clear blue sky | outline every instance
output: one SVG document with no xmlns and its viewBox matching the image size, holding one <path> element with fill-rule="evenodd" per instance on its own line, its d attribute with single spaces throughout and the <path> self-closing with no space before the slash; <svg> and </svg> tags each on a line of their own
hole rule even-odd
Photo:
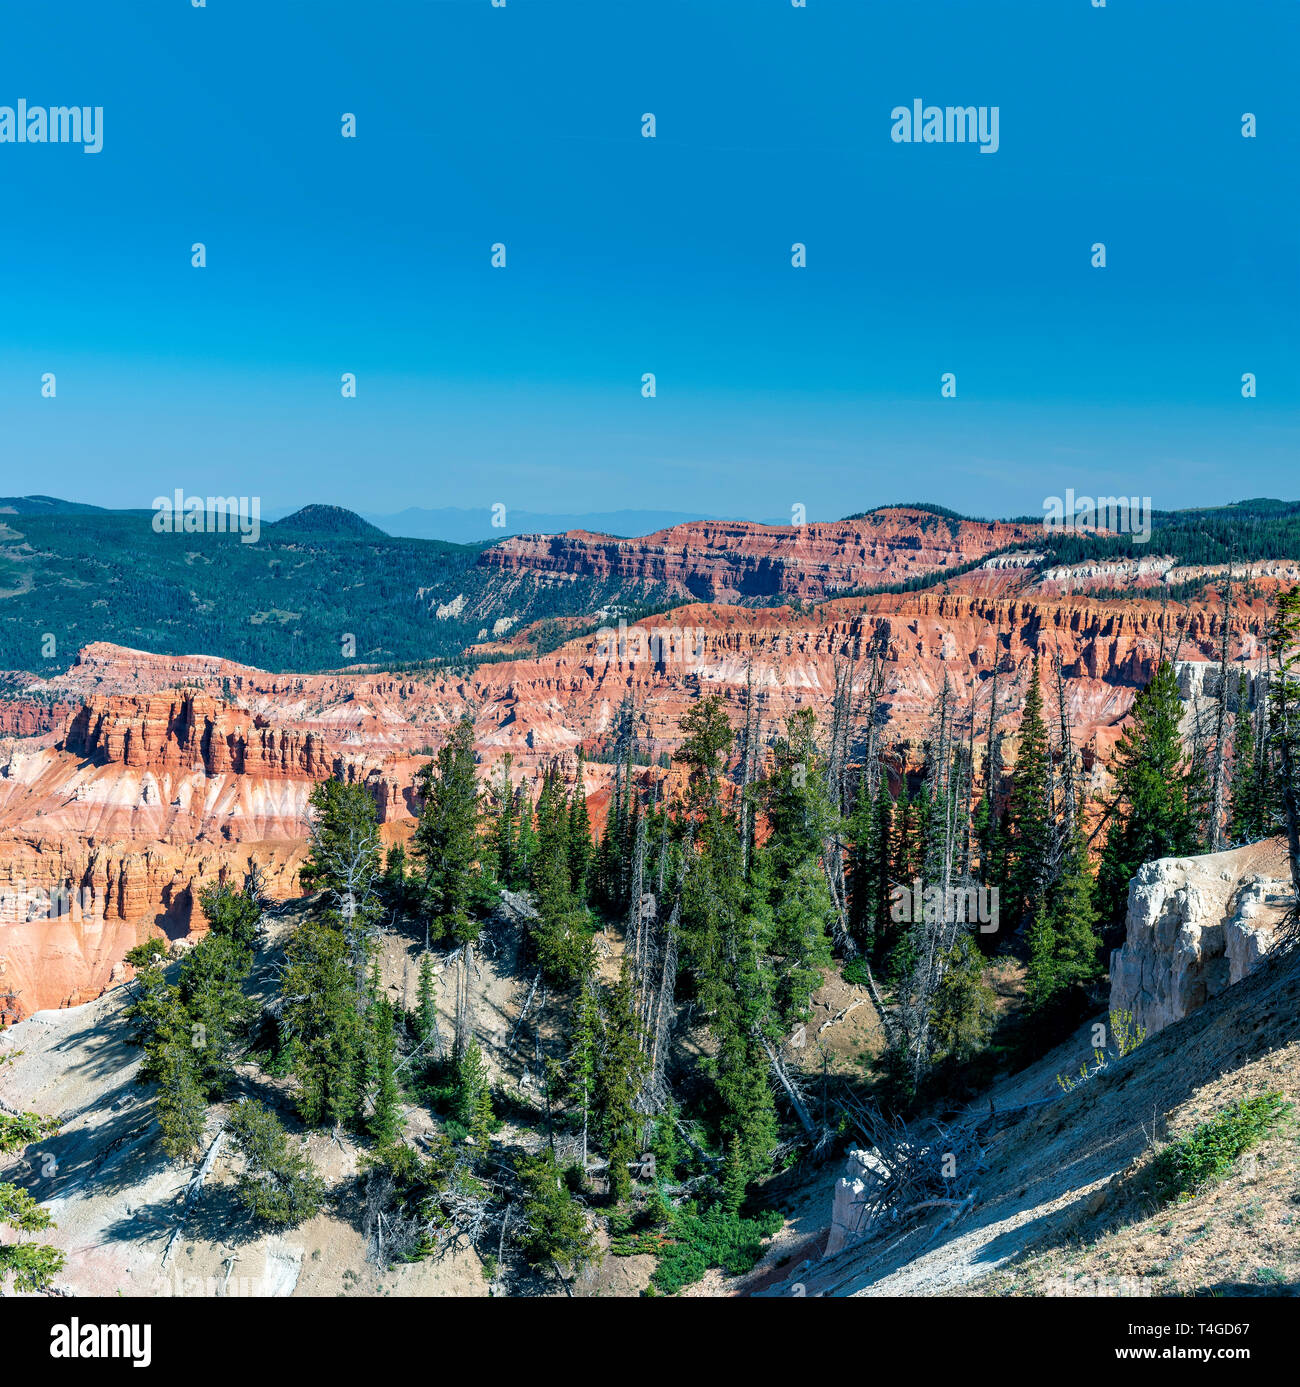
<svg viewBox="0 0 1300 1387">
<path fill-rule="evenodd" d="M 1296 496 L 1300 389 L 1300 4 L 1209 0 L 906 0 L 551 0 L 389 0 L 371 3 L 149 0 L 7 7 L 0 57 L 0 105 L 103 105 L 104 151 L 0 143 L 0 491 L 43 491 L 107 505 L 142 505 L 172 489 L 260 495 L 268 508 L 320 499 L 368 511 L 493 503 L 544 511 L 651 506 L 712 513 L 839 515 L 893 499 L 924 498 L 978 514 L 1039 511 L 1045 494 L 1125 491 L 1169 508 L 1265 494 Z M 1001 149 L 891 143 L 891 108 L 924 102 L 999 106 Z M 489 245 L 507 243 L 509 269 L 491 270 Z M 1259 399 L 1241 400 L 1242 372 L 1258 373 Z M 358 373 L 358 399 L 340 398 L 341 372 Z M 191 242 L 207 243 L 209 268 L 190 268 Z M 57 373 L 57 400 L 38 397 L 43 371 Z M 808 244 L 809 268 L 790 268 L 792 242 Z M 1109 268 L 1090 268 L 1089 246 L 1106 242 Z M 357 113 L 358 139 L 340 138 L 342 112 Z M 939 398 L 944 371 L 957 373 L 958 399 Z M 658 375 L 658 399 L 640 397 L 644 371 Z M 1258 138 L 1240 137 L 1244 111 L 1258 115 Z M 646 111 L 657 115 L 657 139 L 639 135 Z"/>
</svg>

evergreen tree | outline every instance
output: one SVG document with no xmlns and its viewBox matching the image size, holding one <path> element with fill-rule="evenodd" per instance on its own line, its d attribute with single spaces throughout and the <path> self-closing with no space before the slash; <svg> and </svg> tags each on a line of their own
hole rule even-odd
<svg viewBox="0 0 1300 1387">
<path fill-rule="evenodd" d="M 496 812 L 490 824 L 489 841 L 491 853 L 495 861 L 497 878 L 503 886 L 513 890 L 522 886 L 518 860 L 519 802 L 509 777 L 514 757 L 508 751 L 501 760 L 498 777 L 491 790 Z"/>
<path fill-rule="evenodd" d="M 1095 889 L 1082 832 L 1077 828 L 1064 864 L 1061 879 L 1052 894 L 1050 906 L 1036 917 L 1029 934 L 1029 957 L 1025 988 L 1026 1003 L 1031 1015 L 1044 1016 L 1058 1012 L 1063 1002 L 1098 976 L 1101 941 L 1097 931 L 1098 914 L 1095 903 Z"/>
<path fill-rule="evenodd" d="M 426 908 L 432 918 L 436 937 L 453 939 L 458 944 L 476 941 L 481 930 L 483 913 L 490 907 L 494 893 L 479 869 L 480 794 L 476 780 L 472 722 L 463 717 L 434 762 L 423 769 L 417 779 L 424 802 L 413 838 L 414 849 L 423 867 Z"/>
<path fill-rule="evenodd" d="M 415 1030 L 417 1041 L 421 1046 L 430 1046 L 438 1032 L 438 1019 L 436 985 L 431 955 L 427 952 L 422 955 L 419 970 L 417 988 L 417 1002 L 415 1014 Z"/>
<path fill-rule="evenodd" d="M 890 936 L 890 892 L 894 878 L 891 852 L 894 833 L 894 803 L 889 793 L 888 776 L 882 773 L 877 790 L 874 808 L 874 831 L 875 853 L 874 870 L 871 882 L 871 893 L 874 898 L 874 920 L 875 962 L 881 961 Z"/>
<path fill-rule="evenodd" d="M 408 867 L 406 849 L 401 843 L 391 845 L 388 851 L 381 881 L 381 892 L 386 902 L 392 908 L 404 912 L 409 907 L 409 892 L 407 878 Z"/>
<path fill-rule="evenodd" d="M 452 1115 L 466 1130 L 480 1149 L 485 1150 L 489 1147 L 492 1128 L 495 1122 L 486 1062 L 476 1039 L 471 1037 L 464 1049 L 454 1060 L 454 1087 Z"/>
<path fill-rule="evenodd" d="M 316 784 L 309 799 L 314 815 L 307 859 L 301 873 L 302 884 L 309 890 L 322 890 L 334 896 L 337 904 L 350 895 L 358 911 L 370 907 L 366 894 L 380 875 L 380 847 L 374 801 L 363 785 L 330 780 Z"/>
<path fill-rule="evenodd" d="M 534 822 L 534 807 L 531 793 L 526 787 L 520 791 L 519 811 L 519 823 L 515 853 L 515 876 L 516 888 L 521 887 L 530 881 L 536 850 L 536 834 Z"/>
<path fill-rule="evenodd" d="M 1010 830 L 1009 859 L 1006 870 L 1009 892 L 1005 905 L 1010 926 L 1015 929 L 1026 916 L 1034 920 L 1046 907 L 1046 893 L 1051 881 L 1053 822 L 1049 791 L 1049 744 L 1043 709 L 1038 659 L 1035 655 L 1020 726 L 1018 751 L 1013 772 L 1009 811 Z"/>
<path fill-rule="evenodd" d="M 633 986 L 629 970 L 625 964 L 618 981 L 610 991 L 607 1002 L 602 1041 L 597 1067 L 597 1090 L 601 1113 L 602 1138 L 609 1162 L 610 1189 L 616 1201 L 623 1202 L 632 1191 L 628 1166 L 636 1155 L 639 1119 L 633 1105 L 644 1071 L 644 1063 L 636 1015 Z"/>
<path fill-rule="evenodd" d="M 232 1078 L 236 1056 L 247 1036 L 258 1007 L 243 993 L 252 965 L 252 953 L 234 934 L 214 932 L 201 939 L 185 957 L 180 968 L 179 995 L 192 1023 L 192 1040 L 199 1079 L 210 1099 L 219 1098 Z"/>
<path fill-rule="evenodd" d="M 131 1027 L 129 1041 L 144 1048 L 144 1058 L 135 1080 L 141 1084 L 156 1083 L 155 1113 L 164 1152 L 177 1161 L 189 1159 L 200 1148 L 207 1114 L 207 1102 L 199 1058 L 204 1039 L 202 1029 L 195 1027 L 181 998 L 180 988 L 168 984 L 160 968 L 150 967 L 137 978 L 137 993 L 124 1014 Z"/>
<path fill-rule="evenodd" d="M 359 1113 L 358 1074 L 364 1036 L 364 1023 L 343 931 L 311 918 L 297 927 L 286 948 L 286 964 L 282 978 L 283 1013 L 281 1024 L 290 1042 L 298 1088 L 297 1101 L 300 1116 L 308 1126 L 337 1125 L 354 1126 Z"/>
<path fill-rule="evenodd" d="M 1300 934 L 1300 586 L 1278 594 L 1273 621 L 1269 631 L 1270 673 L 1269 697 L 1270 753 L 1275 763 L 1277 816 L 1285 836 L 1294 900 L 1287 917 L 1284 937 L 1288 946 L 1294 945 Z"/>
<path fill-rule="evenodd" d="M 1265 739 L 1262 734 L 1266 711 L 1262 708 L 1253 713 L 1248 706 L 1249 685 L 1244 676 L 1239 675 L 1237 683 L 1237 710 L 1233 731 L 1233 759 L 1230 798 L 1229 839 L 1234 844 L 1254 842 L 1267 836 L 1274 830 L 1273 795 Z"/>
<path fill-rule="evenodd" d="M 191 1039 L 188 1021 L 181 1007 L 176 1030 L 169 1029 L 157 1042 L 150 1057 L 149 1069 L 157 1084 L 155 1107 L 163 1150 L 175 1161 L 191 1160 L 201 1148 L 207 1113 L 207 1104 Z"/>
<path fill-rule="evenodd" d="M 1130 880 L 1143 863 L 1164 857 L 1190 854 L 1197 850 L 1197 794 L 1189 791 L 1189 768 L 1179 731 L 1183 707 L 1173 666 L 1166 659 L 1134 702 L 1131 723 L 1115 748 L 1110 767 L 1115 784 L 1115 805 L 1101 860 L 1098 882 L 1099 907 L 1104 921 L 1120 921 L 1125 915 Z"/>
<path fill-rule="evenodd" d="M 324 1202 L 325 1186 L 306 1154 L 293 1148 L 276 1115 L 257 1101 L 247 1100 L 235 1105 L 226 1127 L 236 1150 L 243 1159 L 243 1168 L 237 1177 L 236 1192 L 241 1202 L 259 1219 L 277 1226 L 295 1226 L 316 1214 Z"/>
<path fill-rule="evenodd" d="M 404 1127 L 398 1086 L 395 1073 L 397 1047 L 396 1018 L 393 1007 L 386 998 L 379 997 L 369 1007 L 366 1018 L 365 1072 L 364 1093 L 369 1109 L 365 1121 L 366 1130 L 381 1145 L 386 1145 L 396 1140 Z"/>
<path fill-rule="evenodd" d="M 224 883 L 203 888 L 199 894 L 199 904 L 212 936 L 224 937 L 252 954 L 258 942 L 262 908 L 259 902 L 243 891 L 237 891 Z"/>
<path fill-rule="evenodd" d="M 930 1033 L 931 1054 L 934 1061 L 947 1061 L 957 1065 L 966 1064 L 987 1042 L 995 1016 L 996 994 L 985 978 L 983 959 L 970 934 L 962 931 L 942 956 L 938 972 L 939 980 L 933 1000 Z"/>
<path fill-rule="evenodd" d="M 771 977 L 762 949 L 772 927 L 765 894 L 751 890 L 741 869 L 740 829 L 733 816 L 724 814 L 716 796 L 717 782 L 709 767 L 720 768 L 720 745 L 707 729 L 718 724 L 711 718 L 698 720 L 695 731 L 707 733 L 688 754 L 698 758 L 692 768 L 692 797 L 702 805 L 703 816 L 696 828 L 697 853 L 684 884 L 680 915 L 682 950 L 694 976 L 699 999 L 717 1049 L 710 1067 L 715 1089 L 718 1133 L 734 1169 L 728 1195 L 737 1209 L 746 1184 L 767 1168 L 779 1132 L 768 1071 L 765 1028 L 772 1016 Z"/>
<path fill-rule="evenodd" d="M 848 902 L 848 927 L 853 938 L 864 950 L 872 951 L 876 939 L 878 888 L 877 867 L 878 853 L 875 805 L 872 801 L 864 773 L 860 777 L 852 811 L 846 822 L 846 834 L 850 843 L 847 868 Z"/>
<path fill-rule="evenodd" d="M 568 838 L 568 851 L 572 893 L 578 903 L 585 903 L 588 892 L 588 880 L 593 854 L 593 847 L 590 820 L 586 799 L 583 755 L 579 752 L 574 792 L 570 803 L 567 828 Z"/>
<path fill-rule="evenodd" d="M 521 1227 L 519 1245 L 530 1264 L 536 1267 L 560 1263 L 577 1271 L 597 1256 L 597 1248 L 581 1206 L 564 1184 L 553 1153 L 547 1148 L 537 1155 L 519 1157 L 516 1169 L 521 1188 Z"/>
<path fill-rule="evenodd" d="M 569 1052 L 569 1093 L 581 1116 L 582 1128 L 582 1168 L 585 1174 L 588 1162 L 588 1145 L 591 1114 L 595 1102 L 601 1021 L 594 978 L 588 973 L 582 980 L 577 1000 L 572 1012 Z"/>
<path fill-rule="evenodd" d="M 6 1278 L 11 1278 L 12 1289 L 19 1294 L 37 1294 L 49 1290 L 57 1273 L 64 1267 L 64 1255 L 56 1249 L 41 1243 L 19 1240 L 11 1243 L 0 1243 L 0 1295 Z M 43 1232 L 55 1226 L 51 1215 L 26 1191 L 11 1183 L 0 1183 L 0 1226 L 7 1225 L 17 1233 Z"/>
<path fill-rule="evenodd" d="M 572 888 L 569 805 L 557 770 L 553 768 L 546 773 L 537 808 L 537 844 L 533 862 L 532 885 L 537 915 L 532 932 L 532 949 L 549 982 L 559 987 L 570 986 L 589 970 L 593 962 L 593 947 Z"/>
</svg>

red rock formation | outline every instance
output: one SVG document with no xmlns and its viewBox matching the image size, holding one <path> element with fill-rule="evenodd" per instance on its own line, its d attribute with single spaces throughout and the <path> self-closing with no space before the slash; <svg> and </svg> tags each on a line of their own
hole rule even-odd
<svg viewBox="0 0 1300 1387">
<path fill-rule="evenodd" d="M 839 662 L 855 660 L 860 689 L 874 648 L 886 659 L 887 739 L 918 747 L 946 676 L 962 709 L 977 697 L 982 730 L 994 659 L 1001 660 L 999 727 L 1013 735 L 1034 655 L 1063 659 L 1076 741 L 1101 760 L 1160 651 L 1180 644 L 1174 621 L 1183 620 L 1180 659 L 1215 659 L 1221 615 L 1213 606 L 1163 610 L 1157 602 L 933 591 L 835 600 L 804 610 L 689 604 L 634 628 L 579 637 L 542 657 L 485 665 L 463 677 L 368 674 L 275 675 L 208 657 L 159 657 L 103 645 L 88 647 L 68 674 L 47 682 L 42 696 L 78 705 L 59 744 L 15 742 L 0 760 L 0 954 L 6 961 L 0 992 L 19 984 L 24 1011 L 94 993 L 142 931 L 202 928 L 194 904 L 204 883 L 241 877 L 251 856 L 265 867 L 273 896 L 297 893 L 311 786 L 332 773 L 371 786 L 387 838 L 407 836 L 419 807 L 414 775 L 460 716 L 472 717 L 484 776 L 510 752 L 516 784 L 554 759 L 571 771 L 579 748 L 600 752 L 624 698 L 635 700 L 639 736 L 656 755 L 677 748 L 679 718 L 702 693 L 721 692 L 738 717 L 751 677 L 766 732 L 801 705 L 828 717 Z M 74 892 L 84 919 L 40 920 L 39 902 L 53 888 Z M 1233 647 L 1251 654 L 1266 619 L 1262 606 L 1238 610 Z M 596 762 L 586 768 L 587 791 L 597 800 L 606 793 L 612 768 Z"/>
<path fill-rule="evenodd" d="M 480 564 L 503 570 L 618 579 L 648 588 L 663 586 L 671 595 L 711 601 L 748 602 L 791 596 L 816 600 L 858 588 L 892 584 L 962 565 L 1012 543 L 1031 541 L 1042 534 L 1037 527 L 999 522 L 959 521 L 908 508 L 889 508 L 855 520 L 777 527 L 740 522 L 690 522 L 638 539 L 617 539 L 576 530 L 559 536 L 524 535 L 507 538 L 482 553 Z"/>
</svg>

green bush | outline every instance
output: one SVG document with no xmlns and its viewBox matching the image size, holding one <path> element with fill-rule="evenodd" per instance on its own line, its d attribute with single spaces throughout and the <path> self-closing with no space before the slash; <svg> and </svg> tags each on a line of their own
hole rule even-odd
<svg viewBox="0 0 1300 1387">
<path fill-rule="evenodd" d="M 870 970 L 869 965 L 865 959 L 857 957 L 845 964 L 841 971 L 843 979 L 850 984 L 860 986 L 866 986 L 870 976 Z"/>
<path fill-rule="evenodd" d="M 1158 1155 L 1153 1167 L 1157 1194 L 1162 1204 L 1191 1197 L 1227 1172 L 1235 1160 L 1279 1126 L 1293 1107 L 1277 1092 L 1269 1092 L 1233 1105 L 1216 1117 L 1197 1126 L 1190 1134 L 1169 1146 Z"/>
<path fill-rule="evenodd" d="M 701 1213 L 692 1204 L 685 1204 L 675 1211 L 668 1233 L 670 1240 L 663 1248 L 658 1266 L 652 1277 L 653 1288 L 662 1294 L 675 1295 L 684 1287 L 698 1281 L 709 1268 L 716 1267 L 731 1275 L 740 1275 L 752 1269 L 762 1254 L 764 1239 L 773 1236 L 783 1224 L 782 1216 L 775 1210 L 764 1210 L 755 1218 L 745 1218 L 716 1205 Z"/>
</svg>

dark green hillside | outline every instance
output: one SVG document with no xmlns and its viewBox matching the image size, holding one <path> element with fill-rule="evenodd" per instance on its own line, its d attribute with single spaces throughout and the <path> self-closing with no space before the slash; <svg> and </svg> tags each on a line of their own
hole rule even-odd
<svg viewBox="0 0 1300 1387">
<path fill-rule="evenodd" d="M 272 670 L 310 671 L 359 664 L 392 664 L 455 658 L 501 615 L 524 621 L 589 612 L 603 600 L 595 585 L 580 581 L 550 588 L 516 585 L 507 603 L 496 595 L 501 576 L 474 566 L 482 547 L 388 537 L 356 517 L 361 533 L 334 507 L 311 507 L 282 523 L 263 526 L 258 544 L 243 544 L 237 534 L 155 534 L 150 511 L 0 516 L 0 668 L 50 672 L 67 667 L 77 649 L 99 639 L 160 653 L 210 653 Z M 436 607 L 451 605 L 463 597 L 455 613 L 438 620 Z M 343 645 L 348 632 L 355 638 L 355 654 Z M 47 634 L 57 642 L 49 654 Z"/>
<path fill-rule="evenodd" d="M 390 538 L 385 532 L 348 509 L 332 505 L 310 504 L 264 528 L 273 531 L 277 537 L 300 536 L 322 538 L 366 538 L 383 540 Z"/>
</svg>

